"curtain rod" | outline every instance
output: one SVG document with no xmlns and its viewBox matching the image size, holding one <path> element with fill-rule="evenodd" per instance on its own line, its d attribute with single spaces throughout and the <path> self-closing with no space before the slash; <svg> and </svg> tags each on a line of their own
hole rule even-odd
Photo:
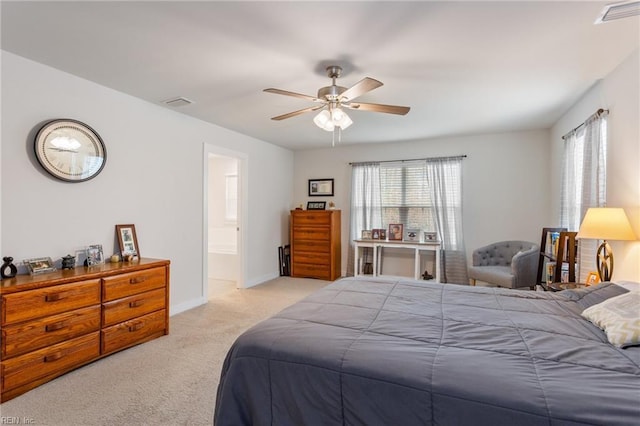
<svg viewBox="0 0 640 426">
<path fill-rule="evenodd" d="M 567 138 L 569 134 L 570 134 L 576 131 L 582 127 L 585 126 L 586 123 L 589 119 L 590 118 L 594 116 L 598 116 L 604 113 L 604 112 L 609 113 L 609 110 L 605 110 L 601 108 L 600 108 L 586 120 L 581 124 L 573 129 L 563 136 L 562 137 L 563 140 Z"/>
<path fill-rule="evenodd" d="M 466 158 L 468 155 L 460 155 L 458 156 L 436 157 L 425 158 L 411 159 L 395 160 L 373 161 L 357 162 L 353 162 L 347 163 L 350 165 L 356 165 L 376 163 L 402 162 L 420 161 L 439 160 L 457 159 L 462 158 Z"/>
</svg>

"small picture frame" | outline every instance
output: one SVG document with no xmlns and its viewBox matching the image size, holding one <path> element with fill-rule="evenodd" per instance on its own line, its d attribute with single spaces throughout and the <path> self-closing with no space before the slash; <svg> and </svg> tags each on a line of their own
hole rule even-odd
<svg viewBox="0 0 640 426">
<path fill-rule="evenodd" d="M 586 280 L 586 285 L 588 286 L 598 284 L 600 281 L 600 279 L 597 272 L 593 271 L 591 272 L 589 272 L 589 273 Z"/>
<path fill-rule="evenodd" d="M 22 262 L 26 267 L 30 275 L 36 275 L 55 271 L 56 269 L 51 258 L 52 257 L 43 257 L 39 258 L 26 259 Z"/>
<path fill-rule="evenodd" d="M 308 196 L 334 196 L 334 179 L 330 178 L 325 179 L 308 179 Z"/>
<path fill-rule="evenodd" d="M 380 239 L 380 235 L 379 231 L 381 231 L 378 229 L 372 229 L 371 234 L 371 238 L 376 240 Z"/>
<path fill-rule="evenodd" d="M 325 210 L 326 206 L 326 202 L 324 201 L 311 201 L 307 203 L 307 210 Z"/>
<path fill-rule="evenodd" d="M 372 230 L 362 230 L 361 235 L 361 239 L 365 240 L 366 239 L 372 239 Z"/>
<path fill-rule="evenodd" d="M 436 242 L 437 240 L 437 233 L 435 232 L 425 231 L 424 234 L 424 242 Z"/>
<path fill-rule="evenodd" d="M 130 256 L 136 257 L 140 257 L 140 251 L 137 238 L 136 232 L 135 225 L 131 224 L 127 224 L 123 225 L 116 225 L 116 233 L 122 258 Z"/>
<path fill-rule="evenodd" d="M 415 242 L 419 241 L 420 237 L 420 230 L 411 228 L 412 229 L 406 229 L 404 233 L 404 240 L 406 241 Z"/>
<path fill-rule="evenodd" d="M 402 241 L 403 239 L 403 224 L 389 224 L 388 240 L 393 241 Z"/>
<path fill-rule="evenodd" d="M 97 244 L 91 245 L 86 248 L 86 262 L 88 267 L 104 264 L 104 256 L 102 246 L 103 245 Z"/>
<path fill-rule="evenodd" d="M 379 229 L 379 239 L 382 240 L 386 240 L 387 238 L 387 234 L 386 229 Z"/>
</svg>

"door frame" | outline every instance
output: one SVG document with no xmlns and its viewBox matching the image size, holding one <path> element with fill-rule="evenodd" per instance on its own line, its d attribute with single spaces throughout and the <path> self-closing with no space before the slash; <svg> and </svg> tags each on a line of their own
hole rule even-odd
<svg viewBox="0 0 640 426">
<path fill-rule="evenodd" d="M 247 237 L 246 227 L 248 223 L 248 214 L 247 210 L 248 200 L 248 154 L 220 147 L 205 142 L 203 145 L 203 193 L 202 197 L 203 201 L 202 210 L 203 235 L 202 258 L 202 274 L 203 278 L 202 287 L 202 296 L 206 303 L 208 299 L 208 219 L 209 187 L 208 183 L 209 175 L 209 154 L 233 158 L 238 161 L 238 210 L 240 214 L 238 216 L 237 254 L 239 257 L 237 276 L 237 288 L 245 288 L 247 273 L 246 267 L 247 263 L 246 259 Z"/>
</svg>

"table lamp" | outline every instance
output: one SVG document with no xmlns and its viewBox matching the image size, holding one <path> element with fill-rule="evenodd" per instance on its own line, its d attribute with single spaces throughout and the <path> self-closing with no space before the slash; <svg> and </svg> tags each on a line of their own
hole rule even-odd
<svg viewBox="0 0 640 426">
<path fill-rule="evenodd" d="M 583 239 L 599 239 L 603 240 L 597 251 L 596 260 L 599 277 L 602 282 L 610 281 L 613 273 L 614 263 L 613 251 L 606 240 L 635 240 L 636 238 L 625 212 L 622 208 L 612 208 L 599 207 L 588 209 L 582 222 L 576 238 Z"/>
</svg>

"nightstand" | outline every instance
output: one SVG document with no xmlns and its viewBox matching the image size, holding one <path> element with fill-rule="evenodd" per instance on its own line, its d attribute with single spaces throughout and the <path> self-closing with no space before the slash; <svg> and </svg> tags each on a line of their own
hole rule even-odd
<svg viewBox="0 0 640 426">
<path fill-rule="evenodd" d="M 553 282 L 555 283 L 542 284 L 542 286 L 546 291 L 550 291 L 555 292 L 570 289 L 575 289 L 584 288 L 588 285 L 584 283 L 571 283 Z"/>
</svg>

